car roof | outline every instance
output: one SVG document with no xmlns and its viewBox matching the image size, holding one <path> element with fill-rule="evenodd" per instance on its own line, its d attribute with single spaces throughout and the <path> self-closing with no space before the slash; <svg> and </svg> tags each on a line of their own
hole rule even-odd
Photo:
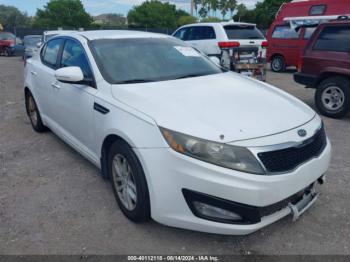
<svg viewBox="0 0 350 262">
<path fill-rule="evenodd" d="M 24 37 L 24 38 L 28 38 L 35 37 L 36 38 L 37 37 L 41 37 L 41 35 L 27 35 L 25 36 Z"/>
<path fill-rule="evenodd" d="M 188 24 L 182 27 L 195 26 L 211 26 L 220 25 L 224 26 L 231 25 L 242 25 L 251 26 L 255 26 L 257 25 L 253 23 L 237 22 L 230 21 L 226 22 L 212 22 L 200 23 Z"/>
<path fill-rule="evenodd" d="M 70 30 L 53 30 L 51 31 L 46 31 L 42 34 L 46 35 L 59 34 L 69 33 L 76 32 L 78 31 Z"/>
<path fill-rule="evenodd" d="M 170 37 L 170 36 L 163 34 L 144 32 L 139 31 L 123 30 L 98 30 L 94 31 L 77 31 L 70 33 L 63 33 L 65 34 L 60 33 L 61 37 L 62 35 L 71 36 L 82 36 L 85 38 L 89 40 L 104 39 L 112 39 L 133 38 L 166 38 Z"/>
<path fill-rule="evenodd" d="M 350 24 L 350 19 L 336 19 L 338 20 L 333 20 L 328 22 L 322 23 L 325 24 Z"/>
</svg>

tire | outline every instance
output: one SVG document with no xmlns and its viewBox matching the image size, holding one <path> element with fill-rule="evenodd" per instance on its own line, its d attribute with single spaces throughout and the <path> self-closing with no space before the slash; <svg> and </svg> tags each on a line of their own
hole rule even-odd
<svg viewBox="0 0 350 262">
<path fill-rule="evenodd" d="M 5 48 L 4 51 L 4 56 L 7 57 L 11 56 L 11 51 L 7 48 Z"/>
<path fill-rule="evenodd" d="M 286 70 L 286 66 L 285 59 L 284 60 L 283 56 L 277 55 L 278 56 L 274 56 L 271 61 L 271 70 L 275 72 L 284 72 Z"/>
<path fill-rule="evenodd" d="M 47 131 L 47 129 L 45 125 L 44 125 L 42 121 L 41 116 L 34 98 L 30 92 L 27 92 L 25 95 L 25 99 L 26 111 L 29 118 L 32 126 L 35 131 L 41 133 Z"/>
<path fill-rule="evenodd" d="M 108 174 L 111 181 L 114 194 L 119 207 L 126 217 L 135 222 L 144 222 L 150 220 L 150 204 L 148 188 L 145 176 L 141 165 L 137 157 L 129 145 L 125 142 L 121 140 L 118 140 L 112 144 L 108 154 Z"/>
<path fill-rule="evenodd" d="M 331 77 L 326 79 L 319 84 L 316 91 L 315 96 L 315 103 L 317 108 L 323 115 L 334 118 L 341 118 L 346 115 L 350 108 L 350 81 L 346 78 L 336 76 L 338 77 Z"/>
</svg>

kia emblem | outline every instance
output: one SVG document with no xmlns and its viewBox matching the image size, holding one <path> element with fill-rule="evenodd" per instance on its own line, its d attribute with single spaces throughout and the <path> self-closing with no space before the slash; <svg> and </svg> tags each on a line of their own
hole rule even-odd
<svg viewBox="0 0 350 262">
<path fill-rule="evenodd" d="M 301 137 L 305 137 L 307 135 L 307 131 L 305 129 L 302 129 L 298 130 L 298 135 Z"/>
</svg>

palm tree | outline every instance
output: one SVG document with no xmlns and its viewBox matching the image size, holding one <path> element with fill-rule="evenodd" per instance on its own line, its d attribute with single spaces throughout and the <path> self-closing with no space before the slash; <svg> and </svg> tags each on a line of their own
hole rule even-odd
<svg viewBox="0 0 350 262">
<path fill-rule="evenodd" d="M 198 7 L 201 3 L 203 1 L 199 0 L 193 0 L 195 12 L 196 12 L 196 16 L 198 16 Z"/>
<path fill-rule="evenodd" d="M 219 0 L 211 0 L 211 7 L 213 11 L 214 16 L 216 17 L 216 12 L 219 7 Z"/>
<path fill-rule="evenodd" d="M 206 18 L 208 13 L 207 9 L 203 6 L 199 9 L 199 16 L 202 18 Z"/>
<path fill-rule="evenodd" d="M 211 5 L 211 0 L 202 0 L 202 5 L 206 10 L 206 14 L 209 14 L 210 17 Z"/>
<path fill-rule="evenodd" d="M 223 19 L 224 19 L 227 13 L 228 9 L 227 0 L 220 0 L 219 3 L 219 8 L 223 17 Z"/>
<path fill-rule="evenodd" d="M 230 12 L 230 16 L 232 20 L 234 10 L 235 10 L 237 5 L 237 1 L 235 0 L 228 0 L 227 3 L 227 7 L 229 10 Z"/>
</svg>

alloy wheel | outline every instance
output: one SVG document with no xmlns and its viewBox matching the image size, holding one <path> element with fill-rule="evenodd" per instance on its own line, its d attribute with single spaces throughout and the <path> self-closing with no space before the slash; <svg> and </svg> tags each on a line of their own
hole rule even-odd
<svg viewBox="0 0 350 262">
<path fill-rule="evenodd" d="M 331 110 L 333 111 L 338 110 L 343 106 L 345 101 L 345 97 L 344 93 L 339 87 L 335 86 L 330 86 L 324 90 L 321 97 L 322 101 L 323 104 L 326 109 Z"/>
<path fill-rule="evenodd" d="M 32 96 L 29 96 L 28 101 L 28 111 L 30 119 L 33 125 L 36 126 L 38 122 L 38 117 L 36 105 L 34 100 Z"/>
<path fill-rule="evenodd" d="M 114 185 L 117 192 L 119 198 L 121 202 L 126 209 L 130 211 L 136 208 L 137 200 L 137 191 L 134 176 L 129 164 L 125 157 L 121 154 L 117 154 L 113 159 L 112 166 L 112 170 Z"/>
<path fill-rule="evenodd" d="M 272 66 L 273 71 L 278 72 L 282 71 L 283 69 L 284 64 L 282 58 L 280 57 L 276 57 L 272 60 L 271 64 L 271 68 Z"/>
</svg>

